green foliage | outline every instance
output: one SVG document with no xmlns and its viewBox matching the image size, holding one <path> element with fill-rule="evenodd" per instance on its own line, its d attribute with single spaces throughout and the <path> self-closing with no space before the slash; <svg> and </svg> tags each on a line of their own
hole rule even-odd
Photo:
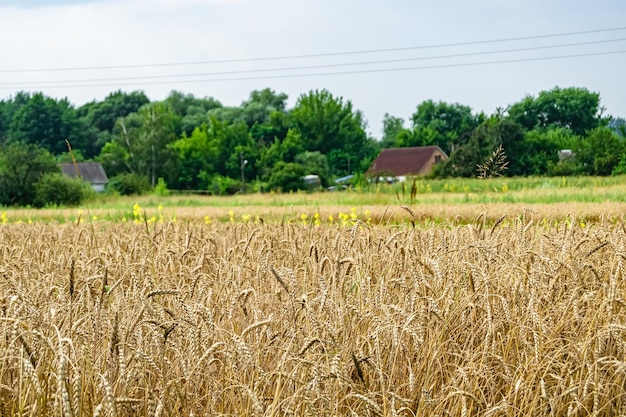
<svg viewBox="0 0 626 417">
<path fill-rule="evenodd" d="M 106 151 L 113 150 L 121 156 L 120 148 L 124 149 L 125 153 L 124 158 L 129 171 L 149 178 L 152 186 L 156 185 L 157 178 L 161 177 L 169 179 L 168 174 L 172 174 L 167 169 L 172 157 L 169 151 L 168 145 L 177 139 L 176 131 L 179 118 L 168 104 L 161 102 L 155 102 L 143 106 L 136 113 L 132 113 L 126 117 L 119 118 L 113 132 L 114 140 L 119 146 Z"/>
<path fill-rule="evenodd" d="M 96 161 L 101 163 L 108 176 L 112 177 L 123 173 L 127 173 L 132 170 L 130 163 L 130 154 L 125 146 L 116 141 L 111 141 L 104 145 L 99 155 L 95 159 Z"/>
<path fill-rule="evenodd" d="M 547 174 L 553 170 L 559 162 L 558 155 L 559 150 L 572 148 L 578 139 L 569 129 L 561 128 L 552 128 L 550 129 L 537 129 L 526 132 L 521 139 L 515 144 L 506 149 L 511 161 L 511 166 L 510 175 L 543 175 Z M 566 167 L 561 167 L 562 172 L 566 172 Z"/>
<path fill-rule="evenodd" d="M 18 108 L 13 115 L 8 133 L 8 140 L 33 144 L 48 150 L 55 155 L 67 152 L 66 140 L 70 140 L 74 148 L 84 150 L 86 145 L 84 140 L 83 129 L 74 109 L 67 99 L 57 100 L 45 96 L 41 93 L 35 93 L 27 99 L 26 103 Z"/>
<path fill-rule="evenodd" d="M 585 138 L 580 140 L 578 145 L 575 149 L 575 159 L 580 167 L 582 173 L 590 175 L 599 175 L 603 176 L 610 175 L 618 166 L 620 162 L 620 158 L 624 152 L 625 148 L 625 144 L 620 141 L 618 136 L 608 127 L 600 127 L 595 129 Z"/>
<path fill-rule="evenodd" d="M 86 121 L 89 125 L 94 127 L 99 131 L 111 132 L 115 126 L 117 119 L 138 111 L 141 107 L 151 102 L 143 91 L 138 91 L 127 93 L 119 90 L 109 94 L 103 101 L 99 102 L 93 101 L 84 105 L 77 110 L 78 116 Z"/>
<path fill-rule="evenodd" d="M 283 162 L 282 161 L 276 164 L 275 168 L 269 178 L 268 183 L 268 187 L 270 190 L 286 192 L 301 190 L 305 189 L 305 184 L 302 177 L 306 174 L 304 167 L 300 164 Z"/>
<path fill-rule="evenodd" d="M 213 195 L 232 195 L 237 193 L 241 191 L 242 185 L 240 181 L 232 179 L 232 178 L 219 175 L 215 175 L 211 180 L 209 184 L 208 189 Z"/>
<path fill-rule="evenodd" d="M 512 105 L 508 111 L 510 118 L 528 130 L 552 128 L 568 128 L 576 135 L 584 135 L 599 126 L 608 122 L 601 116 L 600 98 L 599 94 L 590 92 L 584 88 L 568 88 L 562 89 L 557 87 L 549 91 L 541 91 L 537 97 L 528 96 L 521 101 Z"/>
<path fill-rule="evenodd" d="M 316 90 L 300 96 L 291 114 L 294 125 L 302 137 L 305 149 L 309 151 L 318 151 L 327 156 L 332 174 L 340 176 L 349 174 L 349 167 L 356 165 L 352 162 L 360 161 L 369 156 L 370 147 L 365 146 L 368 140 L 362 114 L 358 111 L 354 111 L 350 101 L 344 102 L 342 98 L 336 98 L 326 90 Z"/>
<path fill-rule="evenodd" d="M 0 149 L 0 205 L 20 205 L 25 206 L 34 204 L 36 194 L 35 185 L 45 174 L 54 173 L 61 173 L 54 156 L 48 151 L 31 143 L 13 142 L 6 145 Z"/>
<path fill-rule="evenodd" d="M 306 176 L 311 174 L 319 176 L 323 187 L 327 187 L 330 183 L 330 170 L 327 157 L 318 151 L 312 152 L 307 151 L 296 156 L 294 162 L 302 166 Z"/>
<path fill-rule="evenodd" d="M 164 197 L 170 195 L 170 192 L 164 179 L 159 177 L 156 185 L 154 189 L 154 193 L 158 196 Z"/>
<path fill-rule="evenodd" d="M 401 118 L 393 116 L 385 112 L 383 119 L 383 134 L 380 143 L 382 148 L 389 148 L 397 146 L 398 141 L 403 142 L 405 139 L 400 138 L 401 133 L 407 130 L 404 126 L 404 120 Z"/>
<path fill-rule="evenodd" d="M 173 155 L 172 163 L 176 175 L 172 177 L 171 182 L 174 189 L 179 189 L 202 190 L 208 188 L 207 174 L 212 173 L 216 170 L 216 166 L 215 162 L 218 157 L 219 152 L 218 148 L 219 144 L 217 139 L 208 128 L 204 125 L 194 129 L 189 137 L 185 136 L 168 145 Z"/>
<path fill-rule="evenodd" d="M 482 117 L 473 115 L 470 107 L 456 103 L 452 104 L 428 100 L 421 103 L 412 117 L 413 129 L 411 134 L 398 135 L 396 147 L 439 145 L 446 154 L 450 155 L 454 146 L 458 146 L 467 142 L 472 132 L 481 121 Z"/>
<path fill-rule="evenodd" d="M 177 91 L 172 91 L 164 101 L 180 119 L 177 135 L 190 136 L 197 127 L 208 124 L 209 120 L 209 111 L 223 107 L 216 99 L 208 97 L 202 98 L 197 98 L 192 94 L 187 94 Z"/>
<path fill-rule="evenodd" d="M 147 177 L 134 173 L 122 173 L 124 174 L 119 174 L 111 178 L 107 186 L 108 190 L 114 192 L 118 193 L 121 195 L 139 195 L 147 193 L 151 188 Z"/>
<path fill-rule="evenodd" d="M 150 102 L 147 96 L 142 91 L 138 91 L 127 93 L 119 90 L 108 95 L 103 101 L 99 102 L 93 101 L 82 106 L 77 111 L 77 115 L 82 123 L 84 134 L 86 138 L 85 150 L 85 155 L 90 158 L 98 154 L 104 145 L 111 140 L 111 135 L 118 119 L 129 115 L 136 112 L 143 106 Z"/>
<path fill-rule="evenodd" d="M 95 193 L 89 184 L 78 178 L 73 178 L 57 173 L 49 173 L 43 175 L 35 184 L 35 197 L 33 203 L 36 207 L 53 206 L 77 206 L 87 199 L 93 197 Z"/>
</svg>

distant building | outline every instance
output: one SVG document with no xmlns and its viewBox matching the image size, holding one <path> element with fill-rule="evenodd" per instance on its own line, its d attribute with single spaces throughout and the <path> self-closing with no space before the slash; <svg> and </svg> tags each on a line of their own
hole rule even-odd
<svg viewBox="0 0 626 417">
<path fill-rule="evenodd" d="M 381 177 L 395 177 L 400 181 L 404 181 L 407 176 L 420 176 L 429 174 L 436 163 L 447 160 L 449 158 L 439 146 L 424 146 L 422 147 L 411 147 L 403 148 L 383 149 L 371 165 L 366 174 L 370 176 Z"/>
<path fill-rule="evenodd" d="M 96 162 L 82 162 L 75 165 L 72 163 L 61 163 L 59 166 L 63 174 L 73 178 L 78 177 L 78 172 L 80 173 L 80 177 L 85 181 L 91 184 L 92 188 L 97 192 L 102 192 L 104 191 L 109 180 L 101 164 Z"/>
</svg>

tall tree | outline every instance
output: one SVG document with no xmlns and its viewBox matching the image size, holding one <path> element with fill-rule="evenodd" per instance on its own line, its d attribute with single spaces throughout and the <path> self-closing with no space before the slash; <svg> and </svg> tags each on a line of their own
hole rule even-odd
<svg viewBox="0 0 626 417">
<path fill-rule="evenodd" d="M 541 91 L 537 97 L 527 96 L 521 101 L 512 105 L 508 111 L 508 116 L 528 130 L 539 128 L 568 128 L 576 135 L 584 135 L 599 126 L 609 122 L 602 115 L 604 109 L 600 105 L 600 97 L 598 93 L 593 93 L 584 88 L 571 87 L 562 89 L 557 87 L 549 91 Z"/>
<path fill-rule="evenodd" d="M 353 110 L 351 102 L 335 97 L 327 90 L 316 90 L 300 96 L 291 114 L 292 121 L 302 137 L 306 151 L 318 151 L 328 156 L 332 174 L 337 175 L 345 175 L 349 173 L 371 154 L 372 147 L 365 131 L 365 122 L 360 111 Z"/>
<path fill-rule="evenodd" d="M 90 158 L 98 154 L 104 145 L 111 140 L 112 133 L 118 118 L 125 117 L 132 113 L 136 112 L 144 105 L 150 103 L 148 98 L 143 91 L 136 91 L 128 93 L 119 90 L 110 94 L 102 101 L 93 101 L 82 106 L 77 109 L 77 114 L 81 123 L 85 138 L 85 144 L 83 152 L 86 158 Z"/>
<path fill-rule="evenodd" d="M 406 131 L 404 124 L 404 119 L 385 113 L 383 117 L 383 125 L 381 143 L 381 148 L 388 148 L 392 147 L 397 146 L 398 139 L 402 132 Z"/>
<path fill-rule="evenodd" d="M 590 175 L 610 175 L 620 162 L 620 160 L 626 150 L 626 144 L 620 141 L 617 134 L 607 127 L 598 127 L 589 133 L 589 135 L 580 139 L 575 149 L 575 159 L 582 173 Z"/>
<path fill-rule="evenodd" d="M 436 102 L 432 100 L 427 100 L 418 105 L 416 112 L 412 115 L 413 131 L 411 135 L 402 135 L 399 139 L 397 145 L 402 147 L 407 146 L 420 146 L 437 145 L 441 147 L 443 151 L 450 155 L 454 148 L 466 143 L 473 131 L 485 117 L 481 115 L 473 115 L 470 107 L 456 103 Z"/>
<path fill-rule="evenodd" d="M 189 137 L 185 136 L 168 145 L 170 149 L 173 153 L 175 166 L 173 168 L 176 173 L 175 177 L 170 179 L 170 186 L 176 189 L 207 190 L 210 183 L 211 176 L 216 173 L 216 162 L 219 153 L 217 137 L 212 136 L 206 125 L 204 125 L 195 129 Z"/>
<path fill-rule="evenodd" d="M 174 90 L 168 96 L 165 101 L 181 119 L 180 127 L 180 131 L 177 131 L 177 135 L 184 134 L 188 136 L 197 128 L 204 124 L 208 124 L 209 120 L 208 112 L 212 110 L 221 108 L 222 104 L 217 100 L 211 97 L 198 98 L 191 94 L 187 94 Z"/>
<path fill-rule="evenodd" d="M 67 99 L 56 100 L 45 96 L 41 93 L 34 93 L 28 101 L 15 112 L 12 118 L 8 135 L 9 140 L 34 144 L 44 148 L 55 154 L 60 154 L 67 151 L 66 139 L 77 149 L 83 150 L 85 145 L 83 132 L 75 110 Z"/>
<path fill-rule="evenodd" d="M 179 118 L 168 105 L 162 102 L 154 102 L 141 107 L 138 112 L 132 113 L 126 117 L 119 118 L 114 133 L 114 140 L 119 144 L 118 148 L 124 148 L 128 156 L 128 165 L 132 172 L 146 176 L 154 187 L 159 177 L 168 178 L 174 174 L 167 169 L 170 158 L 167 145 L 177 140 L 176 129 Z"/>
<path fill-rule="evenodd" d="M 61 173 L 53 156 L 46 150 L 32 143 L 16 142 L 12 142 L 0 148 L 0 205 L 24 205 L 33 204 L 36 194 L 35 185 L 43 175 L 50 173 Z"/>
</svg>

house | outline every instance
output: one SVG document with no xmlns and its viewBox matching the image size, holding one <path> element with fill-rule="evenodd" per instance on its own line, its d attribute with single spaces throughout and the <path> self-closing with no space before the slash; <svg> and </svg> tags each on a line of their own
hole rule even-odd
<svg viewBox="0 0 626 417">
<path fill-rule="evenodd" d="M 434 164 L 448 159 L 448 157 L 442 149 L 438 146 L 424 146 L 420 147 L 409 147 L 403 148 L 383 149 L 371 165 L 366 174 L 371 176 L 384 177 L 395 177 L 400 181 L 404 181 L 407 176 L 417 176 L 426 175 L 430 173 Z"/>
<path fill-rule="evenodd" d="M 72 163 L 61 163 L 59 166 L 63 174 L 73 178 L 77 177 L 80 172 L 80 177 L 85 181 L 91 184 L 92 188 L 97 192 L 103 192 L 105 189 L 108 182 L 108 178 L 101 164 L 96 162 L 80 162 L 75 165 Z"/>
</svg>

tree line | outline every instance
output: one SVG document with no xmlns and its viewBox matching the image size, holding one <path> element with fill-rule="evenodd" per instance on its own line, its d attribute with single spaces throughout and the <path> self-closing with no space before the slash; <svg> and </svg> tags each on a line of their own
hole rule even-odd
<svg viewBox="0 0 626 417">
<path fill-rule="evenodd" d="M 36 185 L 45 177 L 50 184 L 43 189 L 61 187 L 56 163 L 69 161 L 68 140 L 77 161 L 100 161 L 111 179 L 111 188 L 123 193 L 138 192 L 160 184 L 176 190 L 201 190 L 215 194 L 233 193 L 242 190 L 255 191 L 274 190 L 287 191 L 305 188 L 302 177 L 307 174 L 318 174 L 324 186 L 330 185 L 335 178 L 353 174 L 360 179 L 382 148 L 439 145 L 451 158 L 437 165 L 433 177 L 477 176 L 477 167 L 501 146 L 509 162 L 507 175 L 608 175 L 626 172 L 626 157 L 624 120 L 604 115 L 599 94 L 575 87 L 552 89 L 523 99 L 490 115 L 475 113 L 466 105 L 427 100 L 419 104 L 409 121 L 388 114 L 384 115 L 382 136 L 379 140 L 367 134 L 365 117 L 350 102 L 325 90 L 314 90 L 300 96 L 292 109 L 287 107 L 287 95 L 270 89 L 256 90 L 239 106 L 224 106 L 217 99 L 173 91 L 162 101 L 152 101 L 141 91 L 111 93 L 103 101 L 93 101 L 75 108 L 67 99 L 54 99 L 43 94 L 20 92 L 0 104 L 0 204 L 46 204 L 46 196 L 38 196 Z M 568 148 L 574 157 L 562 158 L 558 152 Z"/>
</svg>

